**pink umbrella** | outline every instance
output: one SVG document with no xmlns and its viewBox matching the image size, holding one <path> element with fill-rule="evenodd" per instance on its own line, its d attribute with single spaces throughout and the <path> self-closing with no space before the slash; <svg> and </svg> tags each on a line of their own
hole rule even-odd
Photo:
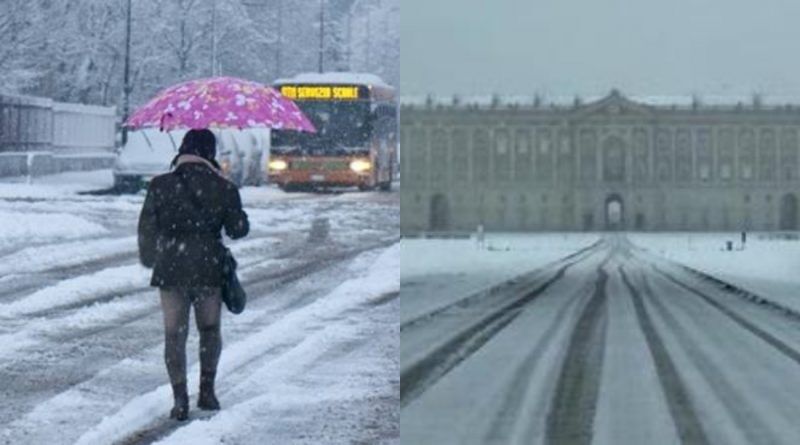
<svg viewBox="0 0 800 445">
<path fill-rule="evenodd" d="M 291 100 L 284 97 L 274 89 L 256 82 L 230 77 L 215 77 L 184 82 L 165 89 L 131 115 L 124 125 L 131 128 L 157 127 L 165 131 L 177 129 L 234 128 L 238 129 L 258 127 L 315 132 L 314 126 Z"/>
</svg>

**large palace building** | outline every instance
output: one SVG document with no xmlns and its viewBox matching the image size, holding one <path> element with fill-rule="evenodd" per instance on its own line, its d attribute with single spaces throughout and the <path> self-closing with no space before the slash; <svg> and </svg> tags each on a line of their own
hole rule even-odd
<svg viewBox="0 0 800 445">
<path fill-rule="evenodd" d="M 616 90 L 609 95 L 595 102 L 548 105 L 536 102 L 515 105 L 496 100 L 483 105 L 454 102 L 446 105 L 430 102 L 402 106 L 402 210 L 401 225 L 403 232 L 474 230 L 480 223 L 488 230 L 525 231 L 635 230 L 639 231 L 798 230 L 800 105 L 765 105 L 756 95 L 746 103 L 706 104 L 697 99 L 681 104 L 659 104 L 654 101 L 628 99 Z"/>
</svg>

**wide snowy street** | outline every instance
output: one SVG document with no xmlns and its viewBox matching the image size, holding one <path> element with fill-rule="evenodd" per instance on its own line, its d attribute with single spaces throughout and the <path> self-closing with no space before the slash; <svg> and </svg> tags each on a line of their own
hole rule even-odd
<svg viewBox="0 0 800 445">
<path fill-rule="evenodd" d="M 407 258 L 422 258 L 435 268 L 427 274 L 423 263 L 401 273 L 401 426 L 404 442 L 419 444 L 712 444 L 800 444 L 797 414 L 800 410 L 800 318 L 792 308 L 799 306 L 785 290 L 799 282 L 774 266 L 792 261 L 800 242 L 752 235 L 745 250 L 723 251 L 724 241 L 739 234 L 577 235 L 544 234 L 524 236 L 490 235 L 489 248 L 478 252 L 472 240 L 409 240 L 401 245 L 404 266 Z M 451 254 L 460 258 L 470 255 L 489 276 L 474 277 L 466 261 L 435 267 Z M 454 277 L 471 277 L 471 287 Z"/>
<path fill-rule="evenodd" d="M 130 444 L 399 443 L 399 350 L 398 337 L 399 201 L 396 193 L 287 194 L 270 187 L 243 187 L 242 199 L 251 221 L 251 235 L 239 241 L 227 241 L 239 263 L 239 275 L 249 294 L 248 308 L 240 316 L 224 312 L 222 321 L 223 349 L 217 383 L 222 410 L 212 415 L 197 410 L 197 332 L 192 323 L 187 351 L 189 361 L 190 421 L 182 424 L 167 418 L 172 398 L 163 361 L 163 330 L 157 290 L 149 287 L 149 271 L 138 264 L 136 224 L 144 195 L 79 194 L 111 185 L 110 171 L 89 173 L 69 173 L 33 179 L 32 183 L 5 179 L 0 184 L 0 372 L 0 444 Z M 325 239 L 308 240 L 313 221 L 327 218 L 331 230 Z"/>
</svg>

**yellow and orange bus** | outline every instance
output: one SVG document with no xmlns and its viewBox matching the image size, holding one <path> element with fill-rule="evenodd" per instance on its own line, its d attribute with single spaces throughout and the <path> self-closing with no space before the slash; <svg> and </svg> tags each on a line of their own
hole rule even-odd
<svg viewBox="0 0 800 445">
<path fill-rule="evenodd" d="M 285 130 L 272 130 L 270 156 L 267 167 L 269 181 L 285 190 L 314 189 L 333 187 L 357 187 L 362 190 L 378 189 L 385 191 L 391 190 L 393 176 L 397 169 L 397 103 L 394 89 L 374 75 L 355 73 L 309 73 L 276 81 L 274 85 L 283 95 L 293 100 L 312 122 L 318 132 L 308 133 Z"/>
</svg>

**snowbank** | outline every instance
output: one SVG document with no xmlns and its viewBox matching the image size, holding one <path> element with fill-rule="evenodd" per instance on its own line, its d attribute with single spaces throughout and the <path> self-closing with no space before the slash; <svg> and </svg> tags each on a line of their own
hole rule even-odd
<svg viewBox="0 0 800 445">
<path fill-rule="evenodd" d="M 63 197 L 69 195 L 73 195 L 78 192 L 110 188 L 113 184 L 113 174 L 111 169 L 73 172 L 68 172 L 32 178 L 29 184 L 27 177 L 4 178 L 0 183 L 0 198 L 13 198 L 17 199 L 28 198 L 44 198 Z"/>
<path fill-rule="evenodd" d="M 79 265 L 85 262 L 100 260 L 111 256 L 137 253 L 137 242 L 135 236 L 119 238 L 103 238 L 92 240 L 86 240 L 24 248 L 12 254 L 0 258 L 0 276 L 7 276 L 13 274 L 38 272 L 58 267 L 66 267 Z"/>
<path fill-rule="evenodd" d="M 486 249 L 478 249 L 475 239 L 406 239 L 402 241 L 401 255 L 402 259 L 401 278 L 403 285 L 403 296 L 401 300 L 401 320 L 405 321 L 428 312 L 434 308 L 529 271 L 588 246 L 598 240 L 598 234 L 571 234 L 486 234 Z"/>
<path fill-rule="evenodd" d="M 322 73 L 309 72 L 298 74 L 290 78 L 278 79 L 272 83 L 277 85 L 284 84 L 298 83 L 313 84 L 362 84 L 386 87 L 387 85 L 379 76 L 369 73 L 347 72 L 328 72 Z"/>
<path fill-rule="evenodd" d="M 745 248 L 741 250 L 740 233 L 682 234 L 632 234 L 628 236 L 633 243 L 653 253 L 717 277 L 759 295 L 796 310 L 800 310 L 800 244 L 800 240 L 788 240 L 771 237 L 767 234 L 749 234 Z M 734 251 L 725 250 L 725 241 L 733 241 Z"/>
<path fill-rule="evenodd" d="M 8 304 L 0 304 L 0 311 L 6 316 L 13 316 L 19 314 L 28 314 L 48 309 L 54 306 L 62 306 L 80 303 L 86 300 L 96 299 L 104 294 L 115 294 L 122 295 L 135 289 L 148 287 L 151 271 L 140 265 L 136 264 L 105 269 L 93 274 L 84 275 L 60 281 L 56 284 L 37 291 L 21 299 Z"/>
<path fill-rule="evenodd" d="M 96 235 L 103 235 L 108 233 L 107 229 L 100 225 L 74 215 L 65 213 L 26 213 L 10 211 L 1 211 L 0 216 L 0 240 L 0 248 L 26 240 L 59 239 L 72 239 Z"/>
<path fill-rule="evenodd" d="M 226 348 L 219 370 L 220 375 L 228 374 L 263 355 L 265 351 L 291 341 L 294 337 L 309 332 L 309 328 L 322 322 L 324 327 L 330 325 L 327 321 L 359 306 L 379 301 L 386 294 L 399 291 L 398 270 L 400 266 L 399 246 L 394 245 L 377 256 L 373 251 L 356 257 L 350 268 L 354 273 L 354 277 L 344 282 L 324 297 L 261 328 L 245 339 Z M 319 358 L 338 337 L 345 338 L 353 334 L 346 325 L 329 327 L 304 338 L 290 351 L 267 363 L 253 375 L 232 389 L 232 393 L 267 393 L 265 397 L 255 397 L 232 406 L 206 422 L 197 421 L 160 443 L 218 443 L 242 422 L 250 421 L 255 412 L 254 407 L 280 402 L 275 396 L 274 390 L 284 384 L 281 379 L 288 379 L 304 369 L 304 365 Z M 141 429 L 163 414 L 164 401 L 170 399 L 170 385 L 162 385 L 156 389 L 131 400 L 117 412 L 106 417 L 97 425 L 82 435 L 76 444 L 113 443 Z M 314 387 L 313 397 L 337 397 L 336 388 Z M 296 387 L 287 385 L 283 395 L 289 402 L 298 396 Z M 199 370 L 197 364 L 189 373 L 189 387 L 196 387 Z M 298 398 L 309 396 L 307 391 Z M 226 395 L 221 402 L 226 403 Z"/>
</svg>

